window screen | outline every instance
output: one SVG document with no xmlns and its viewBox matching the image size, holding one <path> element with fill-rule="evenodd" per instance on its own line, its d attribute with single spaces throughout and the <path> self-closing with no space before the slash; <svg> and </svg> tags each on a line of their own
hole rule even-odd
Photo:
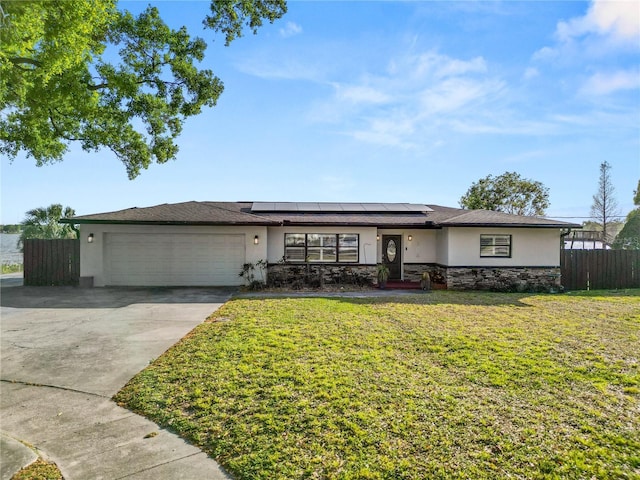
<svg viewBox="0 0 640 480">
<path fill-rule="evenodd" d="M 485 234 L 480 236 L 480 257 L 511 257 L 511 249 L 512 239 L 511 235 L 489 235 Z"/>
<path fill-rule="evenodd" d="M 285 257 L 286 261 L 294 262 L 333 263 L 358 263 L 359 259 L 359 234 L 322 234 L 310 233 L 306 234 L 296 233 L 287 233 L 285 236 Z"/>
</svg>

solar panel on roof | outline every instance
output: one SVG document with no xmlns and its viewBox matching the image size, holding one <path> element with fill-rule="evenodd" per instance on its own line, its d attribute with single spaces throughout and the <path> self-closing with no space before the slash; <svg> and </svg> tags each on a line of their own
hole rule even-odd
<svg viewBox="0 0 640 480">
<path fill-rule="evenodd" d="M 275 210 L 278 211 L 296 211 L 298 210 L 297 205 L 297 203 L 293 202 L 278 202 L 276 203 L 275 204 Z"/>
<path fill-rule="evenodd" d="M 366 204 L 362 204 L 363 210 L 367 212 L 385 212 L 389 210 L 383 205 L 385 204 L 377 203 L 364 203 Z"/>
<path fill-rule="evenodd" d="M 255 212 L 260 211 L 274 211 L 275 206 L 275 202 L 253 202 L 251 208 L 251 210 Z"/>
<path fill-rule="evenodd" d="M 254 212 L 299 212 L 328 213 L 332 212 L 337 213 L 420 213 L 433 211 L 432 209 L 423 204 L 393 203 L 354 203 L 322 202 L 254 202 L 251 210 Z"/>
<path fill-rule="evenodd" d="M 296 202 L 296 211 L 298 211 L 317 212 L 321 210 L 320 205 L 316 202 Z"/>
<path fill-rule="evenodd" d="M 319 210 L 323 212 L 340 212 L 344 211 L 343 204 L 337 203 L 328 203 L 322 202 L 324 203 L 319 203 Z"/>
<path fill-rule="evenodd" d="M 414 204 L 404 203 L 406 204 L 402 204 L 403 208 L 407 209 L 404 211 L 415 212 L 429 212 L 433 211 L 432 209 L 427 206 L 423 204 Z"/>
</svg>

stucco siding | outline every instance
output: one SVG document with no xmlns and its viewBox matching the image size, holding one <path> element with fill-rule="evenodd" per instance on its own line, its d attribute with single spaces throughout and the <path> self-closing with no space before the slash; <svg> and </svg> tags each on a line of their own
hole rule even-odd
<svg viewBox="0 0 640 480">
<path fill-rule="evenodd" d="M 545 229 L 537 228 L 484 228 L 450 227 L 447 236 L 448 257 L 447 262 L 439 262 L 445 265 L 451 266 L 559 266 L 560 260 L 560 230 L 552 228 Z M 511 249 L 511 258 L 485 257 L 480 256 L 480 234 L 503 234 L 512 236 Z"/>
<path fill-rule="evenodd" d="M 266 258 L 270 264 L 276 263 L 281 261 L 284 255 L 284 242 L 286 233 L 318 233 L 337 234 L 346 233 L 359 235 L 359 264 L 376 264 L 376 228 L 372 227 L 313 227 L 285 226 L 283 227 L 268 227 L 268 253 Z"/>
<path fill-rule="evenodd" d="M 449 261 L 448 250 L 449 252 L 448 236 L 449 230 L 448 228 L 444 228 L 436 231 L 436 262 L 442 265 L 447 265 Z"/>
<path fill-rule="evenodd" d="M 110 285 L 108 260 L 113 266 L 114 251 L 126 252 L 126 236 L 120 235 L 118 251 L 107 246 L 107 235 L 130 234 L 134 238 L 138 249 L 147 240 L 136 235 L 149 235 L 149 244 L 159 243 L 153 238 L 163 235 L 173 236 L 174 252 L 181 234 L 187 244 L 191 236 L 190 249 L 195 251 L 195 259 L 206 242 L 194 241 L 192 236 L 203 235 L 236 235 L 239 242 L 244 242 L 244 261 L 254 263 L 265 259 L 271 264 L 279 263 L 284 255 L 284 233 L 350 233 L 359 235 L 359 264 L 372 266 L 381 261 L 382 236 L 387 235 L 402 235 L 401 251 L 404 277 L 406 268 L 415 266 L 424 269 L 426 265 L 449 267 L 558 267 L 560 260 L 560 230 L 556 228 L 499 228 L 449 227 L 431 230 L 419 229 L 378 229 L 374 227 L 330 227 L 288 226 L 276 227 L 254 226 L 218 226 L 84 224 L 80 225 L 81 277 L 92 277 L 94 286 Z M 480 257 L 480 234 L 506 234 L 512 237 L 510 258 Z M 236 240 L 227 238 L 227 245 L 236 248 Z M 208 246 L 209 251 L 217 251 L 225 247 Z M 236 268 L 227 262 L 226 271 L 230 272 Z M 93 234 L 93 243 L 87 243 L 88 234 Z M 254 245 L 254 238 L 257 234 L 259 243 Z M 238 263 L 236 255 L 232 263 Z M 237 265 L 238 274 L 242 265 Z M 380 241 L 375 236 L 380 234 Z M 413 240 L 408 240 L 410 234 Z M 223 262 L 211 264 L 219 265 Z"/>
<path fill-rule="evenodd" d="M 150 239 L 155 236 L 176 234 L 181 235 L 235 235 L 244 240 L 245 262 L 256 262 L 267 257 L 267 227 L 204 226 L 136 225 L 93 224 L 82 224 L 80 228 L 81 277 L 93 277 L 93 286 L 103 286 L 111 284 L 105 263 L 106 259 L 106 241 L 107 235 L 122 234 L 141 234 L 150 235 Z M 87 237 L 93 233 L 93 243 L 87 243 Z M 258 235 L 259 241 L 258 246 L 254 244 L 254 235 Z M 242 265 L 238 265 L 237 269 L 239 274 Z"/>
<path fill-rule="evenodd" d="M 385 235 L 402 235 L 402 263 L 431 263 L 436 262 L 437 255 L 436 236 L 436 230 L 389 229 L 379 230 L 380 240 Z M 381 262 L 382 254 L 382 243 L 381 240 L 377 242 L 376 253 L 376 263 Z M 410 242 L 408 239 L 410 234 L 412 238 Z"/>
</svg>

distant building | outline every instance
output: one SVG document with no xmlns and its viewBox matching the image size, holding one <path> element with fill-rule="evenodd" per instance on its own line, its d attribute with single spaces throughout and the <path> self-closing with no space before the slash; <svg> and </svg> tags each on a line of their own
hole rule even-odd
<svg viewBox="0 0 640 480">
<path fill-rule="evenodd" d="M 603 238 L 603 231 L 590 231 L 578 230 L 576 231 L 572 231 L 569 235 L 564 238 L 564 249 L 594 250 L 611 249 L 611 247 Z"/>
</svg>

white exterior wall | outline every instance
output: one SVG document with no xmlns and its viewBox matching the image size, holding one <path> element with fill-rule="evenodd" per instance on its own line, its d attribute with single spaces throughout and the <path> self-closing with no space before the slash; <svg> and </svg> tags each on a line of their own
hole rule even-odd
<svg viewBox="0 0 640 480">
<path fill-rule="evenodd" d="M 450 267 L 461 266 L 560 266 L 560 229 L 548 228 L 496 228 L 462 227 L 451 227 L 442 230 L 449 230 L 444 234 L 447 238 L 447 262 L 438 262 Z M 512 258 L 488 257 L 480 257 L 480 234 L 508 234 L 512 236 Z"/>
<path fill-rule="evenodd" d="M 106 276 L 104 263 L 105 255 L 105 234 L 109 233 L 166 234 L 244 234 L 246 262 L 254 263 L 267 257 L 267 228 L 259 226 L 254 227 L 248 226 L 202 226 L 158 225 L 126 225 L 104 224 L 81 224 L 80 229 L 80 243 L 81 277 L 93 277 L 93 286 L 106 286 L 110 280 Z M 94 238 L 92 243 L 87 243 L 87 236 L 93 232 Z M 259 244 L 255 246 L 254 241 L 255 234 L 259 236 Z M 238 274 L 241 267 L 239 265 Z"/>
<path fill-rule="evenodd" d="M 382 258 L 382 235 L 402 235 L 402 250 L 401 259 L 402 263 L 433 263 L 437 261 L 437 230 L 431 230 L 389 229 L 379 230 L 380 239 L 377 243 L 376 254 L 377 263 L 380 263 Z M 408 240 L 408 235 L 412 235 L 412 241 Z"/>
<path fill-rule="evenodd" d="M 359 263 L 365 265 L 372 265 L 376 263 L 376 235 L 377 229 L 374 227 L 327 227 L 323 226 L 319 227 L 307 226 L 303 227 L 297 226 L 285 226 L 281 227 L 268 227 L 268 254 L 267 258 L 269 263 L 277 263 L 282 260 L 284 253 L 284 239 L 286 233 L 298 233 L 357 234 L 359 235 Z"/>
<path fill-rule="evenodd" d="M 102 281 L 104 254 L 104 248 L 103 233 L 108 226 L 104 225 L 87 225 L 83 224 L 79 225 L 80 237 L 80 277 L 94 277 L 94 285 L 97 285 L 96 281 Z M 90 245 L 87 240 L 90 233 L 94 235 L 93 241 Z M 99 284 L 104 286 L 104 283 Z"/>
<path fill-rule="evenodd" d="M 436 236 L 436 263 L 443 265 L 448 265 L 449 261 L 449 228 L 444 228 L 437 231 Z"/>
<path fill-rule="evenodd" d="M 379 230 L 374 227 L 333 227 L 285 226 L 279 227 L 219 226 L 81 224 L 80 232 L 81 277 L 93 277 L 95 287 L 109 284 L 105 267 L 105 233 L 162 234 L 229 234 L 244 235 L 245 261 L 253 263 L 266 259 L 270 263 L 278 263 L 284 255 L 284 233 L 350 233 L 359 235 L 359 264 L 364 265 L 373 265 L 381 261 L 382 235 L 402 235 L 402 264 L 436 263 L 448 267 L 494 266 L 499 267 L 560 266 L 560 229 L 546 228 L 505 228 L 455 227 L 432 230 L 389 229 Z M 508 234 L 512 236 L 512 258 L 480 258 L 480 234 Z M 87 243 L 87 236 L 93 232 L 93 243 Z M 259 245 L 254 244 L 254 236 L 259 235 Z M 413 241 L 407 241 L 410 234 Z M 380 234 L 380 242 L 375 238 Z"/>
</svg>

